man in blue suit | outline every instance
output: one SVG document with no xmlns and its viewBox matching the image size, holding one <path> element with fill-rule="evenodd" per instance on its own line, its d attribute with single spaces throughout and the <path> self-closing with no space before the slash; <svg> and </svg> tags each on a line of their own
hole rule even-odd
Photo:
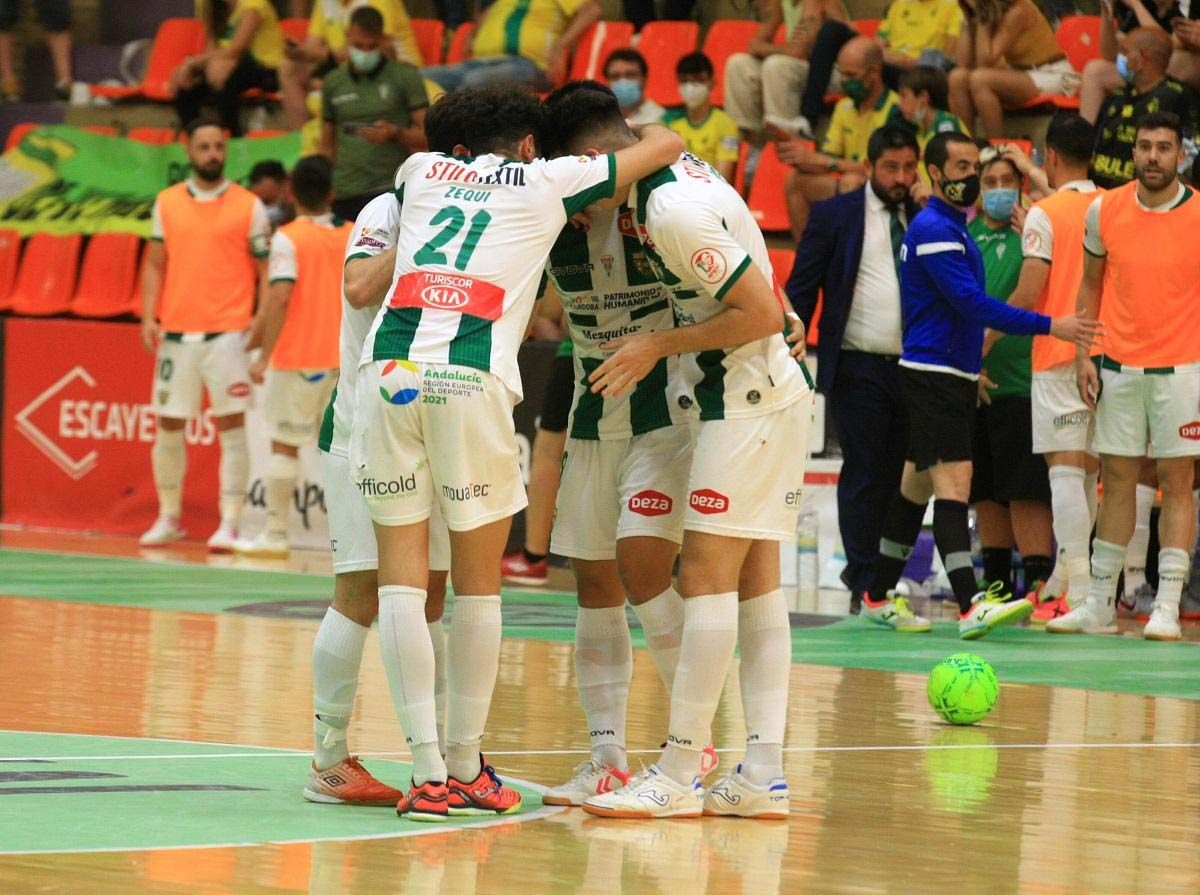
<svg viewBox="0 0 1200 895">
<path fill-rule="evenodd" d="M 838 486 L 839 524 L 848 564 L 842 578 L 852 594 L 851 611 L 857 614 L 864 591 L 870 587 L 885 516 L 900 482 L 908 439 L 908 419 L 901 393 L 898 364 L 902 348 L 898 260 L 905 229 L 919 209 L 909 196 L 918 177 L 919 146 L 909 128 L 889 124 L 875 131 L 868 140 L 867 186 L 814 205 L 785 290 L 807 329 L 813 322 L 819 290 L 824 296 L 819 329 L 817 388 L 825 395 L 844 459 Z M 899 630 L 929 629 L 927 621 L 911 616 L 894 620 Z"/>
</svg>

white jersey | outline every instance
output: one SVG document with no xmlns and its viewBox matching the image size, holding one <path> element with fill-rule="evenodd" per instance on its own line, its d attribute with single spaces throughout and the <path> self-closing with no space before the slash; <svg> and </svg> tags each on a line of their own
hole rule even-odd
<svg viewBox="0 0 1200 895">
<path fill-rule="evenodd" d="M 418 153 L 404 162 L 397 175 L 397 195 L 403 206 L 395 276 L 362 355 L 362 362 L 396 359 L 472 367 L 495 374 L 519 402 L 522 392 L 517 360 L 549 251 L 570 216 L 615 191 L 615 156 L 565 158 L 521 164 L 492 154 L 462 160 L 435 153 Z"/>
<path fill-rule="evenodd" d="M 672 297 L 678 326 L 702 323 L 722 311 L 722 299 L 752 263 L 773 286 L 783 320 L 786 302 L 774 277 L 763 235 L 740 196 L 705 162 L 685 152 L 677 162 L 638 182 L 631 194 L 639 234 Z M 701 421 L 763 416 L 792 404 L 811 392 L 805 369 L 792 358 L 782 332 L 732 349 L 705 351 L 681 358 L 684 380 L 691 382 Z"/>
<path fill-rule="evenodd" d="M 358 309 L 349 304 L 343 291 L 340 333 L 340 377 L 323 420 L 318 441 L 319 449 L 346 458 L 354 415 L 355 381 L 365 342 L 379 309 L 377 303 Z M 347 243 L 346 261 L 383 254 L 395 246 L 400 227 L 400 206 L 393 193 L 385 193 L 368 203 L 358 217 Z"/>
<path fill-rule="evenodd" d="M 591 392 L 586 379 L 611 352 L 600 349 L 601 344 L 631 333 L 672 328 L 675 324 L 669 294 L 661 284 L 637 235 L 631 210 L 623 206 L 619 211 L 594 214 L 589 229 L 567 225 L 551 249 L 547 272 L 561 298 L 569 336 L 572 343 L 575 378 L 570 437 L 580 439 L 607 440 L 627 438 L 668 426 L 685 411 L 677 403 L 682 392 L 678 378 L 678 357 L 663 358 L 631 393 L 615 399 Z"/>
</svg>

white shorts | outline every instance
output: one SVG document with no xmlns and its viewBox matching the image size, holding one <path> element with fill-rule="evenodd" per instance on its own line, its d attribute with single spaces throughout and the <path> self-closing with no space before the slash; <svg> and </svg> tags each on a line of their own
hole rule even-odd
<svg viewBox="0 0 1200 895">
<path fill-rule="evenodd" d="M 232 415 L 246 411 L 251 390 L 249 378 L 249 363 L 244 332 L 233 331 L 217 334 L 186 334 L 163 337 L 158 350 L 151 403 L 154 412 L 159 416 L 176 419 L 187 419 L 200 415 L 203 390 L 207 388 L 211 414 L 216 417 Z"/>
<path fill-rule="evenodd" d="M 308 371 L 271 369 L 266 372 L 264 410 L 269 436 L 273 441 L 296 447 L 314 442 L 332 391 L 337 381 L 338 369 Z"/>
<path fill-rule="evenodd" d="M 1072 96 L 1079 91 L 1081 76 L 1076 72 L 1068 59 L 1064 58 L 1060 60 L 1030 69 L 1026 72 L 1032 79 L 1039 93 L 1053 95 Z"/>
<path fill-rule="evenodd" d="M 1092 444 L 1095 434 L 1095 414 L 1079 396 L 1074 363 L 1069 362 L 1033 374 L 1031 392 L 1033 453 L 1038 454 L 1071 451 L 1092 451 Z"/>
<path fill-rule="evenodd" d="M 584 560 L 614 560 L 617 539 L 640 536 L 654 537 L 680 544 L 694 436 L 693 426 L 676 424 L 634 437 L 612 440 L 568 439 L 552 532 L 551 551 L 562 556 Z"/>
<path fill-rule="evenodd" d="M 527 502 L 512 414 L 512 395 L 496 375 L 464 366 L 390 360 L 372 361 L 360 367 L 356 383 L 355 418 L 349 453 L 359 488 L 375 523 L 392 526 L 411 524 L 429 518 L 436 504 L 451 531 L 467 531 L 516 514 Z"/>
<path fill-rule="evenodd" d="M 370 515 L 356 485 L 348 458 L 334 453 L 320 452 L 334 573 L 338 574 L 378 569 L 377 545 Z M 450 568 L 449 533 L 436 508 L 430 518 L 429 533 L 429 569 L 444 572 Z"/>
<path fill-rule="evenodd" d="M 744 419 L 704 421 L 699 424 L 688 487 L 688 505 L 683 528 L 722 536 L 760 540 L 791 540 L 795 535 L 808 452 L 808 440 L 813 410 L 813 396 L 809 394 L 799 401 L 765 416 Z"/>
<path fill-rule="evenodd" d="M 1102 368 L 1100 374 L 1102 386 L 1097 408 L 1094 448 L 1098 453 L 1130 457 L 1151 456 L 1157 459 L 1200 456 L 1200 364 L 1189 364 L 1170 373 L 1144 373 L 1138 368 L 1124 368 L 1120 371 Z"/>
</svg>

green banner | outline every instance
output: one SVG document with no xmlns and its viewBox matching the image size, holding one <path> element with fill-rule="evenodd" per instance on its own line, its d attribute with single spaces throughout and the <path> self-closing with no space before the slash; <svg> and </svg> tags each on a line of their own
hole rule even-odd
<svg viewBox="0 0 1200 895">
<path fill-rule="evenodd" d="M 152 205 L 158 192 L 189 176 L 189 166 L 182 144 L 152 145 L 123 138 L 99 135 L 70 126 L 46 126 L 30 131 L 16 147 L 0 156 L 0 228 L 13 229 L 25 236 L 39 231 L 60 234 L 89 234 L 112 231 L 127 232 L 149 237 Z M 300 136 L 296 133 L 278 137 L 229 140 L 225 176 L 245 184 L 252 167 L 260 161 L 275 159 L 290 169 L 299 158 Z"/>
</svg>

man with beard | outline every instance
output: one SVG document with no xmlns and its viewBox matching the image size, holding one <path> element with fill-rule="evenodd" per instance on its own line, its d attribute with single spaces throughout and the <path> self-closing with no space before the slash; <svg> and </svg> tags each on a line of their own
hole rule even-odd
<svg viewBox="0 0 1200 895">
<path fill-rule="evenodd" d="M 183 479 L 186 463 L 184 429 L 187 418 L 200 415 L 202 390 L 208 390 L 210 409 L 220 438 L 220 526 L 207 542 L 211 552 L 230 552 L 235 541 L 248 477 L 248 458 L 243 417 L 250 391 L 247 351 L 257 344 L 257 327 L 252 325 L 258 287 L 265 273 L 270 226 L 265 206 L 254 194 L 223 176 L 227 143 L 219 119 L 201 116 L 187 125 L 187 151 L 193 176 L 159 193 L 153 209 L 151 238 L 143 280 L 142 340 L 146 350 L 157 353 L 151 404 L 159 420 L 151 457 L 159 504 L 159 517 L 139 541 L 142 546 L 164 546 L 185 536 L 180 523 Z"/>
<path fill-rule="evenodd" d="M 1076 374 L 1081 399 L 1096 410 L 1095 451 L 1100 454 L 1104 496 L 1099 512 L 1091 566 L 1091 584 L 1085 604 L 1046 625 L 1054 633 L 1115 633 L 1115 590 L 1135 521 L 1135 495 L 1141 461 L 1152 445 L 1163 500 L 1159 526 L 1159 585 L 1153 612 L 1143 634 L 1150 640 L 1180 640 L 1178 617 L 1181 591 L 1188 572 L 1196 510 L 1192 492 L 1195 458 L 1200 455 L 1200 317 L 1194 312 L 1200 299 L 1200 270 L 1192 244 L 1187 238 L 1200 218 L 1200 204 L 1193 191 L 1178 180 L 1177 171 L 1184 159 L 1181 118 L 1171 113 L 1151 113 L 1139 121 L 1133 151 L 1135 181 L 1105 193 L 1093 201 L 1087 213 L 1084 242 L 1086 257 L 1076 305 L 1085 316 L 1095 316 L 1103 300 L 1107 330 L 1098 368 L 1084 350 L 1076 349 Z"/>
</svg>

